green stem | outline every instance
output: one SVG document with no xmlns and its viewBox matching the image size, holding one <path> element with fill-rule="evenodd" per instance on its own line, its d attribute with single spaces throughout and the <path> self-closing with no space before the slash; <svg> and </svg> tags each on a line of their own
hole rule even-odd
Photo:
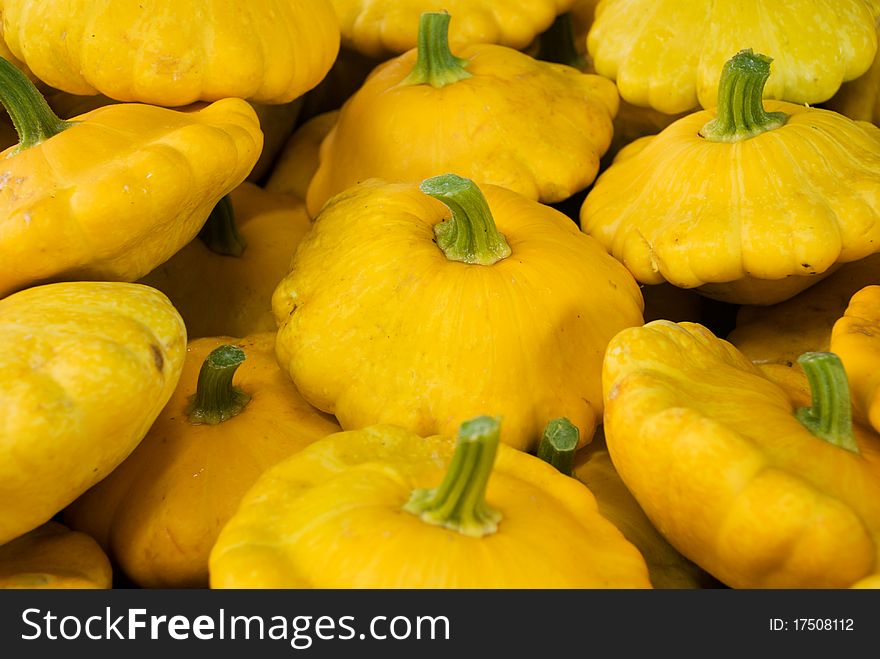
<svg viewBox="0 0 880 659">
<path fill-rule="evenodd" d="M 418 516 L 427 523 L 451 529 L 468 536 L 479 537 L 495 532 L 501 519 L 501 513 L 487 504 L 485 500 L 486 487 L 493 468 L 500 435 L 500 421 L 486 415 L 462 423 L 455 451 L 443 481 L 436 489 L 415 489 L 402 510 Z"/>
<path fill-rule="evenodd" d="M 200 231 L 198 236 L 209 249 L 217 254 L 238 257 L 242 255 L 246 246 L 246 240 L 239 234 L 235 219 L 235 214 L 228 194 L 217 203 Z"/>
<path fill-rule="evenodd" d="M 190 399 L 187 414 L 191 423 L 216 425 L 238 414 L 245 408 L 251 397 L 232 384 L 234 373 L 246 357 L 244 351 L 233 345 L 226 344 L 220 346 L 211 352 L 203 363 L 199 374 L 196 392 Z"/>
<path fill-rule="evenodd" d="M 850 396 L 846 372 L 840 359 L 836 354 L 828 352 L 808 352 L 798 357 L 798 362 L 806 373 L 812 392 L 812 406 L 798 408 L 795 412 L 796 418 L 814 435 L 836 446 L 858 454 L 859 450 L 853 433 Z"/>
<path fill-rule="evenodd" d="M 586 58 L 576 48 L 574 34 L 574 29 L 570 12 L 558 16 L 553 23 L 540 37 L 540 44 L 537 59 L 544 61 L 564 64 L 582 70 L 586 68 Z"/>
<path fill-rule="evenodd" d="M 472 76 L 465 69 L 469 61 L 454 56 L 450 50 L 448 42 L 448 28 L 451 16 L 447 13 L 433 13 L 427 12 L 421 14 L 419 26 L 417 46 L 417 60 L 411 72 L 400 84 L 405 85 L 429 84 L 436 89 Z"/>
<path fill-rule="evenodd" d="M 579 439 L 579 430 L 567 418 L 563 417 L 552 420 L 547 424 L 538 448 L 537 457 L 547 462 L 565 475 L 571 476 L 575 452 Z"/>
<path fill-rule="evenodd" d="M 786 123 L 788 115 L 782 112 L 765 112 L 763 104 L 763 90 L 770 73 L 771 58 L 760 54 L 754 54 L 751 49 L 741 51 L 727 61 L 723 69 L 719 85 L 716 118 L 706 123 L 699 132 L 701 136 L 710 141 L 719 142 L 738 142 L 777 128 Z"/>
<path fill-rule="evenodd" d="M 452 212 L 451 220 L 440 222 L 433 227 L 437 244 L 449 260 L 472 264 L 491 265 L 509 256 L 511 250 L 503 234 L 498 231 L 485 197 L 473 181 L 453 174 L 446 174 L 424 180 L 420 186 L 420 191 L 443 202 Z"/>
<path fill-rule="evenodd" d="M 30 148 L 61 132 L 75 123 L 61 120 L 51 109 L 45 99 L 30 80 L 16 67 L 7 60 L 0 57 L 0 101 L 6 109 L 12 121 L 19 138 L 19 144 L 14 153 Z"/>
</svg>

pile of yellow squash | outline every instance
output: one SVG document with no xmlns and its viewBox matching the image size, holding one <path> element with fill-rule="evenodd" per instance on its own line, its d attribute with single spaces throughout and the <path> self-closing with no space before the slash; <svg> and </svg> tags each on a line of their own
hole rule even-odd
<svg viewBox="0 0 880 659">
<path fill-rule="evenodd" d="M 518 0 L 295 0 L 273 1 L 0 0 L 0 148 L 0 474 L 0 588 L 874 588 L 880 581 L 880 8 L 878 0 Z"/>
</svg>

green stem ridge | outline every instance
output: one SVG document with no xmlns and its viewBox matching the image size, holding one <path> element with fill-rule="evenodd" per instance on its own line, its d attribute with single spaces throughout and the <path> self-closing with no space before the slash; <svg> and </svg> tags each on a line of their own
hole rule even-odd
<svg viewBox="0 0 880 659">
<path fill-rule="evenodd" d="M 461 423 L 456 448 L 443 481 L 437 488 L 414 490 L 402 509 L 421 518 L 424 522 L 454 530 L 466 536 L 479 537 L 495 532 L 501 519 L 501 513 L 487 504 L 485 500 L 486 487 L 493 468 L 500 435 L 500 421 L 486 415 Z"/>
<path fill-rule="evenodd" d="M 444 12 L 438 13 L 421 13 L 417 41 L 417 60 L 412 70 L 400 84 L 405 85 L 429 84 L 436 89 L 472 76 L 465 69 L 469 61 L 453 56 L 448 43 L 448 30 L 450 15 Z"/>
<path fill-rule="evenodd" d="M 196 392 L 190 399 L 187 414 L 191 423 L 216 425 L 240 413 L 250 401 L 251 396 L 231 384 L 234 374 L 246 357 L 244 351 L 234 345 L 224 344 L 212 351 L 204 361 L 200 370 Z"/>
<path fill-rule="evenodd" d="M 12 121 L 19 138 L 19 143 L 13 154 L 36 145 L 56 135 L 77 122 L 62 121 L 51 109 L 45 99 L 30 80 L 16 67 L 7 60 L 0 56 L 0 101 L 6 109 Z"/>
<path fill-rule="evenodd" d="M 550 464 L 563 474 L 568 476 L 572 474 L 575 453 L 579 439 L 579 430 L 565 416 L 550 421 L 545 429 L 538 447 L 537 457 Z"/>
<path fill-rule="evenodd" d="M 750 49 L 740 51 L 724 64 L 719 86 L 716 118 L 706 123 L 699 132 L 701 136 L 710 141 L 719 142 L 738 142 L 777 128 L 787 123 L 788 115 L 782 112 L 765 112 L 763 104 L 763 90 L 770 73 L 771 58 L 754 52 Z"/>
<path fill-rule="evenodd" d="M 539 51 L 537 56 L 538 60 L 568 65 L 579 70 L 585 69 L 587 60 L 577 49 L 575 44 L 574 31 L 571 14 L 567 12 L 558 16 L 553 23 L 540 37 Z"/>
<path fill-rule="evenodd" d="M 812 393 L 812 406 L 798 408 L 795 412 L 796 418 L 814 435 L 836 446 L 858 454 L 859 450 L 853 433 L 850 395 L 846 372 L 840 359 L 836 354 L 828 352 L 808 352 L 798 357 L 798 362 L 806 373 Z"/>
<path fill-rule="evenodd" d="M 209 217 L 198 234 L 199 239 L 212 251 L 220 255 L 240 257 L 248 244 L 238 231 L 233 208 L 229 195 L 225 195 L 213 208 Z"/>
<path fill-rule="evenodd" d="M 451 219 L 434 225 L 434 232 L 437 244 L 449 260 L 462 262 L 470 264 L 491 265 L 511 255 L 511 250 L 503 234 L 498 231 L 485 197 L 473 181 L 453 174 L 446 174 L 424 180 L 420 186 L 422 192 L 437 199 L 446 205 L 452 213 Z"/>
</svg>

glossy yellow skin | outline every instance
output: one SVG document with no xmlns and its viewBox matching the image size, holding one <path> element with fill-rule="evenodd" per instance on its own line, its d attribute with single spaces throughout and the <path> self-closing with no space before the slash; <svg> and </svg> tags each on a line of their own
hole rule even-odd
<svg viewBox="0 0 880 659">
<path fill-rule="evenodd" d="M 95 540 L 85 534 L 71 531 L 61 524 L 50 521 L 0 547 L 0 589 L 109 589 L 112 584 L 112 572 L 110 562 Z"/>
<path fill-rule="evenodd" d="M 684 117 L 653 137 L 642 138 L 619 153 L 613 165 L 601 175 L 581 207 L 581 226 L 623 262 L 640 282 L 651 284 L 667 281 L 682 288 L 697 288 L 704 295 L 736 304 L 772 304 L 786 299 L 812 284 L 839 263 L 861 259 L 880 249 L 880 129 L 864 122 L 854 122 L 837 113 L 774 101 L 764 102 L 767 112 L 782 111 L 790 115 L 784 126 L 736 143 L 710 142 L 697 133 L 715 114 L 704 110 Z"/>
<path fill-rule="evenodd" d="M 538 61 L 508 48 L 492 45 L 472 45 L 451 51 L 466 60 L 469 77 L 436 89 L 429 85 L 400 85 L 416 62 L 416 49 L 377 67 L 361 88 L 343 105 L 337 122 L 320 147 L 320 165 L 308 189 L 307 208 L 313 218 L 330 197 L 367 178 L 380 177 L 388 180 L 417 181 L 451 172 L 481 182 L 504 186 L 529 198 L 549 202 L 561 201 L 592 182 L 598 171 L 599 159 L 610 143 L 618 99 L 614 85 L 600 76 L 583 74 L 570 67 Z"/>
<path fill-rule="evenodd" d="M 449 30 L 451 45 L 463 45 L 477 43 L 499 44 L 517 49 L 525 48 L 535 37 L 552 23 L 556 16 L 568 10 L 575 0 L 507 0 L 500 2 L 489 0 L 331 0 L 339 17 L 343 45 L 369 56 L 377 57 L 402 53 L 415 47 L 420 15 L 424 12 L 448 12 L 453 17 Z"/>
<path fill-rule="evenodd" d="M 873 283 L 880 283 L 880 253 L 843 265 L 826 279 L 789 300 L 769 307 L 759 306 L 742 306 L 737 314 L 736 327 L 727 338 L 744 354 L 764 371 L 765 375 L 784 386 L 800 388 L 806 391 L 808 386 L 805 374 L 795 360 L 805 352 L 831 350 L 831 335 L 834 324 L 844 313 L 851 297 L 860 289 Z"/>
<path fill-rule="evenodd" d="M 184 318 L 190 338 L 221 335 L 240 336 L 266 331 L 274 331 L 276 327 L 270 302 L 275 288 L 288 271 L 291 255 L 311 224 L 301 201 L 286 195 L 264 191 L 252 183 L 243 183 L 230 194 L 238 230 L 247 245 L 241 256 L 220 255 L 212 251 L 197 237 L 164 263 L 139 281 L 157 288 L 166 294 Z"/>
<path fill-rule="evenodd" d="M 65 512 L 65 523 L 95 537 L 133 582 L 144 587 L 206 587 L 208 583 L 208 555 L 220 530 L 234 512 L 242 496 L 264 470 L 295 453 L 316 440 L 339 430 L 339 425 L 307 404 L 274 360 L 274 333 L 264 333 L 241 339 L 213 337 L 190 342 L 179 386 L 139 447 L 113 473 L 74 502 Z M 193 425 L 185 414 L 189 397 L 194 393 L 201 364 L 213 349 L 227 342 L 243 348 L 247 358 L 235 373 L 232 383 L 253 397 L 241 413 L 217 425 Z"/>
<path fill-rule="evenodd" d="M 876 572 L 880 555 L 880 434 L 856 426 L 860 456 L 815 437 L 794 417 L 796 407 L 809 402 L 769 381 L 745 356 L 698 324 L 658 321 L 619 333 L 609 345 L 603 372 L 606 405 L 605 428 L 609 451 L 619 474 L 653 523 L 678 550 L 727 585 L 738 588 L 844 588 Z"/>
<path fill-rule="evenodd" d="M 630 274 L 562 214 L 497 186 L 481 185 L 498 228 L 511 247 L 511 256 L 487 267 L 448 260 L 434 242 L 433 226 L 451 215 L 444 204 L 420 192 L 416 184 L 392 184 L 372 179 L 336 198 L 323 211 L 293 257 L 290 274 L 278 285 L 272 301 L 278 327 L 277 356 L 307 400 L 322 410 L 335 414 L 345 430 L 380 423 L 400 425 L 421 434 L 454 434 L 463 421 L 487 412 L 504 419 L 503 441 L 521 449 L 534 445 L 549 420 L 563 415 L 580 428 L 582 438 L 591 437 L 601 412 L 600 364 L 606 344 L 619 329 L 642 324 L 642 297 Z"/>
<path fill-rule="evenodd" d="M 183 365 L 186 337 L 182 319 L 164 296 L 156 290 L 136 284 L 77 282 L 35 287 L 0 300 L 0 332 L 4 346 L 0 354 L 0 511 L 0 545 L 38 526 L 111 472 L 135 448 L 173 392 Z"/>
<path fill-rule="evenodd" d="M 606 446 L 604 434 L 600 428 L 589 445 L 576 454 L 573 476 L 585 484 L 595 497 L 601 514 L 615 525 L 640 551 L 646 562 L 653 587 L 660 589 L 685 589 L 719 587 L 717 581 L 674 549 L 655 528 L 619 476 L 612 462 Z"/>
<path fill-rule="evenodd" d="M 717 0 L 605 0 L 596 9 L 595 19 L 586 42 L 598 73 L 616 81 L 622 97 L 629 102 L 671 114 L 716 106 L 720 73 L 726 60 L 745 47 L 774 58 L 774 65 L 763 96 L 798 103 L 817 103 L 829 99 L 844 82 L 858 77 L 868 69 L 878 46 L 873 13 L 866 0 L 742 0 L 736 3 Z"/>
<path fill-rule="evenodd" d="M 862 289 L 853 296 L 844 314 L 834 325 L 831 335 L 830 350 L 837 354 L 843 362 L 850 385 L 853 404 L 866 417 L 873 428 L 880 433 L 880 337 L 880 285 L 872 285 Z"/>
<path fill-rule="evenodd" d="M 590 491 L 577 481 L 564 476 L 539 459 L 500 445 L 485 500 L 503 514 L 496 533 L 474 538 L 426 522 L 401 510 L 414 488 L 436 487 L 441 481 L 455 445 L 450 438 L 435 436 L 424 438 L 393 426 L 373 426 L 327 437 L 266 472 L 248 492 L 235 515 L 223 529 L 210 556 L 210 575 L 212 588 L 650 588 L 648 573 L 642 556 L 600 512 Z"/>
<path fill-rule="evenodd" d="M 292 131 L 302 106 L 302 98 L 283 104 L 274 104 L 250 103 L 256 113 L 263 136 L 263 146 L 258 159 L 247 177 L 248 181 L 259 181 L 268 173 L 276 156 Z M 63 119 L 69 119 L 101 107 L 120 102 L 102 95 L 81 96 L 55 90 L 44 95 L 54 113 Z M 16 138 L 11 144 L 18 143 Z"/>
<path fill-rule="evenodd" d="M 75 118 L 76 124 L 39 144 L 13 155 L 9 149 L 0 154 L 0 179 L 6 182 L 0 190 L 0 296 L 33 284 L 49 281 L 86 279 L 135 281 L 166 260 L 194 237 L 219 199 L 242 182 L 256 161 L 262 147 L 262 136 L 254 110 L 244 100 L 224 99 L 199 110 L 184 112 L 137 104 L 105 106 Z"/>
<path fill-rule="evenodd" d="M 3 32 L 10 50 L 40 78 L 51 86 L 77 95 L 104 94 L 117 100 L 171 106 L 236 97 L 267 103 L 287 103 L 316 85 L 331 67 L 339 45 L 339 29 L 329 0 L 250 0 L 246 4 L 233 0 L 85 0 L 3 0 Z"/>
<path fill-rule="evenodd" d="M 318 167 L 320 144 L 336 123 L 339 111 L 331 111 L 315 116 L 299 127 L 286 143 L 265 186 L 266 190 L 277 193 L 291 195 L 304 200 L 307 194 L 308 187 Z"/>
</svg>

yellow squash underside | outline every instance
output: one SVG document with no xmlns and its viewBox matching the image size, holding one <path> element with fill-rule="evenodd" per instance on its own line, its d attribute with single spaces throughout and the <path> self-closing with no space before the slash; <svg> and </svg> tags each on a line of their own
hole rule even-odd
<svg viewBox="0 0 880 659">
<path fill-rule="evenodd" d="M 0 297 L 35 282 L 85 279 L 135 281 L 169 258 L 194 237 L 219 199 L 243 181 L 259 156 L 263 139 L 255 112 L 247 102 L 237 99 L 224 99 L 199 110 L 183 112 L 139 104 L 107 105 L 75 118 L 75 125 L 35 146 L 11 155 L 7 149 L 0 162 L 0 254 Z"/>
<path fill-rule="evenodd" d="M 0 300 L 0 334 L 5 340 L 0 356 L 0 505 L 0 544 L 41 525 L 91 486 L 109 474 L 137 446 L 173 392 L 183 367 L 186 337 L 182 319 L 164 295 L 154 289 L 134 284 L 81 282 L 49 285 L 30 289 Z"/>
<path fill-rule="evenodd" d="M 10 50 L 48 85 L 80 96 L 101 93 L 118 100 L 142 102 L 169 107 L 233 97 L 268 103 L 287 103 L 316 85 L 331 67 L 339 46 L 339 29 L 329 0 L 209 0 L 64 0 L 8 0 L 3 3 L 3 32 Z"/>
</svg>

